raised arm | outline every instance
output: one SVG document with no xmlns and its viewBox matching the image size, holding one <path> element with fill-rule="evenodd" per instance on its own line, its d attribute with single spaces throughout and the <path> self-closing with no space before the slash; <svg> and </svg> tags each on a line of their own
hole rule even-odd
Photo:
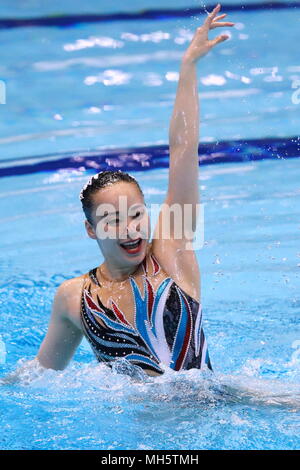
<svg viewBox="0 0 300 470">
<path fill-rule="evenodd" d="M 199 171 L 198 156 L 199 130 L 199 103 L 196 66 L 199 59 L 208 53 L 213 46 L 227 39 L 229 35 L 221 35 L 211 40 L 207 39 L 209 30 L 218 27 L 235 25 L 231 22 L 219 22 L 226 14 L 216 16 L 220 9 L 220 3 L 209 15 L 202 26 L 198 28 L 182 59 L 178 85 L 175 102 L 170 124 L 169 135 L 170 160 L 169 169 L 169 178 L 167 194 L 160 211 L 153 235 L 152 250 L 164 269 L 179 285 L 186 292 L 196 299 L 200 299 L 200 271 L 194 247 L 193 240 L 196 228 L 198 207 L 200 197 L 198 175 Z M 167 225 L 168 231 L 164 230 Z"/>
<path fill-rule="evenodd" d="M 227 14 L 216 16 L 221 7 L 219 3 L 208 16 L 202 26 L 198 28 L 190 44 L 183 57 L 180 68 L 179 80 L 175 103 L 169 129 L 169 139 L 170 157 L 169 180 L 166 203 L 171 204 L 177 203 L 182 206 L 185 204 L 191 204 L 193 209 L 192 226 L 191 228 L 194 232 L 196 225 L 196 206 L 199 202 L 198 159 L 199 127 L 199 120 L 200 108 L 198 94 L 197 73 L 196 66 L 199 59 L 204 56 L 217 44 L 227 39 L 229 35 L 221 35 L 211 40 L 208 39 L 208 31 L 217 27 L 230 26 L 235 24 L 231 22 L 217 22 Z"/>
</svg>

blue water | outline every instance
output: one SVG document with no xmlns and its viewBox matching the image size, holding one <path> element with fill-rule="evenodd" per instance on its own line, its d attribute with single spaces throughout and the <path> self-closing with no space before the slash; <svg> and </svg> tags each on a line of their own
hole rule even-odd
<svg viewBox="0 0 300 470">
<path fill-rule="evenodd" d="M 299 449 L 300 374 L 299 361 L 300 262 L 299 233 L 300 166 L 298 158 L 284 160 L 271 160 L 201 166 L 199 182 L 204 208 L 205 245 L 197 254 L 201 269 L 202 304 L 205 317 L 204 325 L 215 375 L 211 377 L 195 370 L 179 373 L 169 371 L 163 376 L 146 382 L 125 376 L 96 363 L 87 343 L 83 340 L 69 368 L 62 372 L 48 371 L 42 375 L 32 372 L 24 376 L 18 385 L 0 387 L 0 449 Z M 18 158 L 73 150 L 167 143 L 168 125 L 173 103 L 176 83 L 170 79 L 178 69 L 179 58 L 187 43 L 174 40 L 184 36 L 180 28 L 194 29 L 197 19 L 178 18 L 166 20 L 83 24 L 67 28 L 40 27 L 0 30 L 0 39 L 9 46 L 3 52 L 0 75 L 7 85 L 7 104 L 0 107 L 3 118 L 0 124 L 0 160 L 11 159 L 17 164 Z M 0 365 L 0 377 L 26 360 L 34 357 L 45 334 L 55 289 L 63 280 L 80 274 L 103 261 L 98 247 L 85 233 L 78 195 L 89 174 L 84 168 L 0 178 L 0 334 L 6 347 L 6 362 Z M 297 61 L 295 36 L 299 28 L 293 10 L 277 11 L 232 12 L 229 20 L 244 24 L 243 30 L 231 29 L 232 39 L 215 50 L 199 66 L 201 113 L 200 138 L 206 142 L 236 138 L 295 136 L 298 131 L 299 107 L 291 102 L 292 82 L 299 75 L 300 65 Z M 135 172 L 149 204 L 163 202 L 167 187 L 167 169 Z M 27 10 L 18 9 L 18 15 L 32 17 L 61 12 L 61 1 L 44 10 L 25 2 Z M 92 46 L 70 51 L 66 46 L 94 36 L 106 37 L 106 46 Z M 1 17 L 16 15 L 10 6 L 17 2 L 2 2 Z M 158 7 L 162 3 L 142 1 L 132 9 Z M 279 19 L 290 26 L 283 36 L 276 35 Z M 66 13 L 80 11 L 79 3 L 66 1 Z M 88 1 L 89 12 L 97 12 L 96 2 Z M 94 85 L 87 85 L 87 77 L 98 77 Z M 113 77 L 121 83 L 102 83 L 105 78 L 113 81 Z M 136 35 L 136 40 L 129 39 L 128 32 Z"/>
<path fill-rule="evenodd" d="M 73 27 L 41 27 L 0 30 L 1 42 L 10 46 L 3 48 L 0 75 L 7 85 L 7 104 L 1 107 L 0 142 L 0 159 L 39 155 L 64 151 L 168 143 L 168 127 L 174 101 L 180 59 L 196 28 L 204 19 L 204 15 L 190 18 L 175 18 L 162 21 L 128 21 L 79 24 Z M 284 137 L 299 134 L 299 105 L 292 103 L 293 83 L 300 78 L 298 55 L 298 9 L 231 12 L 227 16 L 237 27 L 221 30 L 231 35 L 231 39 L 212 50 L 199 65 L 199 93 L 202 100 L 201 126 L 201 142 L 212 142 L 222 139 L 270 137 Z M 282 38 L 275 27 L 279 22 L 290 25 Z M 220 31 L 213 30 L 210 37 L 215 37 Z M 28 10 L 28 16 L 34 16 L 34 11 Z M 170 1 L 165 5 L 175 5 Z M 77 2 L 72 2 L 74 10 Z"/>
</svg>

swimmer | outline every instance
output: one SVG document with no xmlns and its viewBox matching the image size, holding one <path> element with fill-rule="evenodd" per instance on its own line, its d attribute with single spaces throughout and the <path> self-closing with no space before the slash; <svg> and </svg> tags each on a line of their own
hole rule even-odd
<svg viewBox="0 0 300 470">
<path fill-rule="evenodd" d="M 97 242 L 104 260 L 101 265 L 93 267 L 87 273 L 63 282 L 56 291 L 48 330 L 35 359 L 29 362 L 46 369 L 64 370 L 85 335 L 98 360 L 110 366 L 118 359 L 125 359 L 150 375 L 161 375 L 165 366 L 177 371 L 189 369 L 212 369 L 202 325 L 202 316 L 200 282 L 200 271 L 194 249 L 188 248 L 195 232 L 199 202 L 198 155 L 199 133 L 199 104 L 196 67 L 199 59 L 203 57 L 215 46 L 229 38 L 224 34 L 208 40 L 208 31 L 218 28 L 233 26 L 233 22 L 221 22 L 226 14 L 217 15 L 222 5 L 218 4 L 197 29 L 192 40 L 182 58 L 177 92 L 169 132 L 169 142 L 170 156 L 168 190 L 150 243 L 150 220 L 140 185 L 134 177 L 122 171 L 103 171 L 93 176 L 79 194 L 86 220 L 85 226 L 88 236 Z M 171 217 L 170 209 L 175 204 L 182 212 L 183 218 Z M 182 235 L 179 239 L 174 235 L 179 223 Z M 191 208 L 189 218 L 184 211 L 185 204 Z M 162 228 L 168 226 L 168 237 Z"/>
</svg>

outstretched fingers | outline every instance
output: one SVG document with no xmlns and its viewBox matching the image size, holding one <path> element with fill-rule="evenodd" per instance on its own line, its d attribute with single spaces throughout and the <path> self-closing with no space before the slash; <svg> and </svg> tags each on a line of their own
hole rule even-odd
<svg viewBox="0 0 300 470">
<path fill-rule="evenodd" d="M 210 29 L 213 29 L 219 27 L 228 26 L 232 26 L 236 23 L 230 22 L 220 22 L 216 23 L 214 21 L 211 25 Z"/>
<path fill-rule="evenodd" d="M 224 35 L 220 35 L 213 39 L 209 41 L 211 46 L 212 47 L 213 47 L 217 44 L 222 42 L 229 38 L 229 35 L 223 34 Z"/>
<path fill-rule="evenodd" d="M 211 24 L 210 29 L 213 29 L 217 27 L 228 26 L 232 26 L 236 23 L 232 22 L 220 22 L 218 21 L 228 15 L 225 12 L 224 14 L 220 15 L 215 18 Z"/>
<path fill-rule="evenodd" d="M 219 11 L 221 7 L 221 5 L 219 4 L 211 11 L 213 12 L 209 13 L 204 23 L 204 26 L 209 29 L 210 29 L 211 25 L 215 17 Z"/>
</svg>

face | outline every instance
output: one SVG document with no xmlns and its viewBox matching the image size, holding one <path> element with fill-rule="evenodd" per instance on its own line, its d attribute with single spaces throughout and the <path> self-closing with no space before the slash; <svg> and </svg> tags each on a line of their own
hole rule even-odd
<svg viewBox="0 0 300 470">
<path fill-rule="evenodd" d="M 93 225 L 86 221 L 86 226 L 88 234 L 91 238 L 96 239 L 105 259 L 116 267 L 121 267 L 132 266 L 140 264 L 145 257 L 150 234 L 150 219 L 145 206 L 144 198 L 135 184 L 126 182 L 119 182 L 108 186 L 96 192 L 93 196 L 93 210 L 91 216 L 93 221 Z"/>
</svg>

